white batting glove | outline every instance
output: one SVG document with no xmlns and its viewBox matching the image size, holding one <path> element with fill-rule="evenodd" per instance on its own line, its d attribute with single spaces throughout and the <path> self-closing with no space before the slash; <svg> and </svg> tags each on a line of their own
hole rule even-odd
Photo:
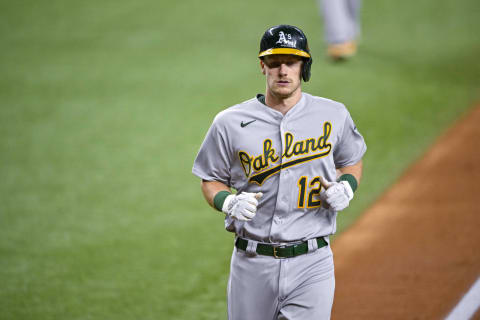
<svg viewBox="0 0 480 320">
<path fill-rule="evenodd" d="M 350 185 L 347 181 L 333 182 L 328 182 L 324 178 L 322 183 L 326 188 L 326 190 L 322 190 L 320 194 L 322 200 L 326 202 L 333 210 L 338 211 L 343 210 L 349 206 L 349 202 L 353 199 L 354 194 L 352 189 Z"/>
<path fill-rule="evenodd" d="M 227 196 L 224 202 L 222 209 L 223 212 L 234 219 L 241 221 L 248 221 L 252 220 L 256 213 L 258 203 L 258 199 L 260 199 L 263 194 L 261 192 L 257 193 L 251 193 L 243 192 L 236 195 L 231 195 Z"/>
</svg>

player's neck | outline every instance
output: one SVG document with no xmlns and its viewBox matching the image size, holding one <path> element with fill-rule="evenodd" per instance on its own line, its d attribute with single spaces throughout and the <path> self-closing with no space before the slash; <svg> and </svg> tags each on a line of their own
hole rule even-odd
<svg viewBox="0 0 480 320">
<path fill-rule="evenodd" d="M 291 96 L 285 97 L 280 97 L 275 95 L 271 92 L 267 90 L 265 96 L 265 104 L 269 107 L 280 112 L 284 115 L 294 106 L 299 102 L 302 96 L 301 90 L 296 90 Z"/>
</svg>

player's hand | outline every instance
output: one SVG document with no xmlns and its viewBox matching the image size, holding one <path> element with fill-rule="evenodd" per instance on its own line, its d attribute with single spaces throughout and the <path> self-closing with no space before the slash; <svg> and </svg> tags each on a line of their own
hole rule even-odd
<svg viewBox="0 0 480 320">
<path fill-rule="evenodd" d="M 325 188 L 320 194 L 321 199 L 335 211 L 339 211 L 343 210 L 348 207 L 349 203 L 353 198 L 354 193 L 350 185 L 347 181 L 333 182 L 329 182 L 322 178 L 322 184 Z"/>
<path fill-rule="evenodd" d="M 230 195 L 226 198 L 222 208 L 223 212 L 234 219 L 241 221 L 248 221 L 252 220 L 256 213 L 258 203 L 258 199 L 260 199 L 263 194 L 261 192 L 257 193 L 249 193 L 243 192 L 236 195 Z"/>
</svg>

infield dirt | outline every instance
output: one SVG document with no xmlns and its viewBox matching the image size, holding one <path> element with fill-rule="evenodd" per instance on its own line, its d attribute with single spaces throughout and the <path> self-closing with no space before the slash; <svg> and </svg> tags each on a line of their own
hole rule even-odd
<svg viewBox="0 0 480 320">
<path fill-rule="evenodd" d="M 449 313 L 480 275 L 480 105 L 463 117 L 440 137 L 430 150 L 401 177 L 357 222 L 334 241 L 333 246 L 336 267 L 336 288 L 332 319 L 442 319 Z M 480 313 L 478 309 L 474 319 L 480 319 Z"/>
</svg>

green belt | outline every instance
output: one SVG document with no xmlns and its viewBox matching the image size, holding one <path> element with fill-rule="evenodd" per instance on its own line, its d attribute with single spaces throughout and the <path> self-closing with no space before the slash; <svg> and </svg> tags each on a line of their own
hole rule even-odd
<svg viewBox="0 0 480 320">
<path fill-rule="evenodd" d="M 259 243 L 257 244 L 256 253 L 263 255 L 270 256 L 277 258 L 288 258 L 297 256 L 308 253 L 308 242 L 303 242 L 297 245 L 285 246 L 276 246 L 265 244 Z M 246 251 L 248 244 L 248 240 L 237 238 L 235 245 L 237 248 Z M 329 245 L 322 236 L 316 239 L 319 248 Z"/>
</svg>

